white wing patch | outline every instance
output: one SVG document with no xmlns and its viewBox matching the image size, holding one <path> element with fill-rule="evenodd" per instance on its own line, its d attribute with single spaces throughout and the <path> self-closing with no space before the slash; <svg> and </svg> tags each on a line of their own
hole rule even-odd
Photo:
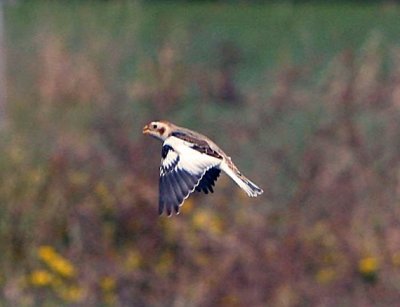
<svg viewBox="0 0 400 307">
<path fill-rule="evenodd" d="M 175 152 L 171 146 L 167 145 L 163 145 L 162 152 L 162 157 L 160 169 L 160 176 L 164 175 L 175 168 L 177 165 L 179 161 L 179 155 Z"/>
<path fill-rule="evenodd" d="M 169 137 L 164 141 L 162 152 L 162 158 L 160 170 L 159 195 L 159 211 L 160 215 L 166 209 L 168 215 L 172 215 L 172 209 L 179 214 L 179 208 L 183 202 L 196 188 L 207 171 L 214 167 L 218 167 L 222 161 L 221 159 L 202 153 L 192 148 L 192 144 L 175 137 Z"/>
</svg>

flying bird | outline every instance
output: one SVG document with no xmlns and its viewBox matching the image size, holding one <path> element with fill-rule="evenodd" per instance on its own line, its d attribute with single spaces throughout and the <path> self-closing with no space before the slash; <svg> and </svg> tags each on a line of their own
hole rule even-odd
<svg viewBox="0 0 400 307">
<path fill-rule="evenodd" d="M 154 121 L 143 127 L 143 133 L 155 137 L 163 142 L 161 153 L 161 160 L 159 186 L 159 214 L 162 214 L 165 209 L 169 217 L 174 210 L 178 215 L 180 207 L 188 196 L 195 190 L 199 192 L 203 191 L 206 194 L 213 191 L 213 187 L 221 172 L 225 172 L 231 179 L 251 197 L 256 197 L 264 191 L 244 176 L 233 163 L 230 157 L 225 154 L 215 143 L 205 136 L 201 134 L 182 127 L 177 126 L 167 121 Z"/>
</svg>

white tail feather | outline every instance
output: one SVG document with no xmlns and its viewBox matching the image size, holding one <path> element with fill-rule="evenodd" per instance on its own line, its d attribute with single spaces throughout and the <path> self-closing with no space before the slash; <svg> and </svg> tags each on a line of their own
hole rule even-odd
<svg viewBox="0 0 400 307">
<path fill-rule="evenodd" d="M 220 166 L 221 170 L 222 170 L 241 188 L 251 197 L 257 197 L 257 196 L 262 194 L 263 190 L 244 176 L 241 174 L 236 172 L 229 167 L 226 163 L 222 163 Z"/>
</svg>

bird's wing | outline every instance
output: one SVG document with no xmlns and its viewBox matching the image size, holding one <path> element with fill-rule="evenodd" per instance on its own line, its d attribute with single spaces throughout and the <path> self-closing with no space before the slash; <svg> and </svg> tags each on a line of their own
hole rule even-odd
<svg viewBox="0 0 400 307">
<path fill-rule="evenodd" d="M 200 152 L 216 158 L 222 159 L 223 158 L 221 154 L 212 148 L 209 143 L 205 140 L 198 137 L 181 132 L 173 132 L 172 135 L 173 136 L 191 144 L 193 149 L 194 149 Z"/>
<path fill-rule="evenodd" d="M 166 209 L 167 214 L 171 216 L 173 208 L 177 214 L 183 202 L 197 187 L 207 172 L 221 163 L 222 159 L 212 156 L 197 150 L 195 144 L 173 136 L 166 139 L 163 145 L 162 152 L 162 157 L 160 169 L 159 194 L 159 211 L 160 215 Z M 207 182 L 211 181 L 210 178 Z"/>
<path fill-rule="evenodd" d="M 206 172 L 200 182 L 196 187 L 196 191 L 200 192 L 203 191 L 206 195 L 209 192 L 213 193 L 213 187 L 221 172 L 222 171 L 218 168 L 214 167 L 206 171 Z"/>
</svg>

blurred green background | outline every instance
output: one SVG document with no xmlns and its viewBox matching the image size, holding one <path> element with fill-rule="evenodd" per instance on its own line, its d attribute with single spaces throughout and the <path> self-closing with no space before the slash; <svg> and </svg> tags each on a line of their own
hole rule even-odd
<svg viewBox="0 0 400 307">
<path fill-rule="evenodd" d="M 255 2 L 247 1 L 215 2 L 107 1 L 8 1 L 3 7 L 3 51 L 0 55 L 5 64 L 2 108 L 0 171 L 0 305 L 19 306 L 89 305 L 110 306 L 396 306 L 400 299 L 400 6 L 394 1 L 377 2 L 315 1 Z M 142 126 L 153 119 L 165 119 L 208 135 L 231 156 L 242 172 L 266 191 L 261 197 L 250 199 L 226 176 L 221 176 L 213 195 L 194 194 L 184 203 L 181 215 L 169 218 L 158 216 L 158 173 L 161 143 L 142 135 Z"/>
</svg>

